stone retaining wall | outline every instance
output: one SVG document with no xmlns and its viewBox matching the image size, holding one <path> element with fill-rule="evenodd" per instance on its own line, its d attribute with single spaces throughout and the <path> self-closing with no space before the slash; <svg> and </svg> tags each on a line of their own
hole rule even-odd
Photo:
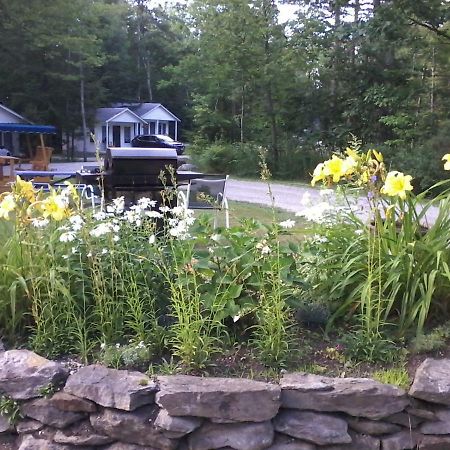
<svg viewBox="0 0 450 450">
<path fill-rule="evenodd" d="M 40 450 L 99 449 L 118 450 L 264 450 L 401 450 L 405 449 L 450 450 L 450 360 L 427 359 L 417 371 L 414 382 L 408 394 L 401 389 L 369 379 L 333 378 L 299 373 L 285 374 L 278 385 L 242 379 L 204 378 L 188 376 L 162 376 L 152 379 L 142 373 L 109 369 L 96 365 L 86 366 L 71 374 L 62 365 L 47 360 L 27 350 L 12 350 L 0 354 L 0 410 L 4 415 L 0 415 L 0 449 Z M 12 413 L 12 398 L 20 408 L 20 416 Z M 14 423 L 10 423 L 11 415 L 18 417 Z"/>
</svg>

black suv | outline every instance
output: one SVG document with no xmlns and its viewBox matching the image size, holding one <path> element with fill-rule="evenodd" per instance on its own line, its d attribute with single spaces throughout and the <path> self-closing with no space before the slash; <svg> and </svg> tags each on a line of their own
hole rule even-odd
<svg viewBox="0 0 450 450">
<path fill-rule="evenodd" d="M 158 148 L 170 148 L 175 149 L 178 155 L 182 155 L 185 149 L 185 145 L 182 143 L 174 140 L 170 137 L 165 135 L 138 135 L 131 140 L 132 147 Z"/>
</svg>

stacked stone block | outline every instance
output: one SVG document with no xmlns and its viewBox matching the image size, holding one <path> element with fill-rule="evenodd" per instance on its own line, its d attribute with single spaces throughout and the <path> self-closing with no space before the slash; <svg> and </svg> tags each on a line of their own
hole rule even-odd
<svg viewBox="0 0 450 450">
<path fill-rule="evenodd" d="M 188 376 L 163 376 L 152 379 L 139 372 L 109 369 L 98 365 L 87 366 L 70 375 L 62 365 L 47 360 L 27 350 L 12 350 L 0 354 L 0 393 L 6 398 L 16 400 L 20 407 L 20 419 L 12 424 L 7 413 L 0 417 L 0 450 L 214 450 L 410 450 L 450 450 L 450 360 L 427 359 L 418 369 L 409 394 L 400 388 L 364 378 L 332 378 L 301 373 L 285 374 L 278 385 L 243 379 L 207 378 Z M 54 386 L 60 389 L 52 393 Z"/>
</svg>

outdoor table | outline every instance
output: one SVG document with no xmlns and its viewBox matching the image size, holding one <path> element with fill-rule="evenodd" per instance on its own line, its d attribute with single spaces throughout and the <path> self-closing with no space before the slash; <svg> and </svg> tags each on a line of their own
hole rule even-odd
<svg viewBox="0 0 450 450">
<path fill-rule="evenodd" d="M 37 177 L 48 178 L 53 180 L 56 177 L 60 178 L 56 181 L 63 181 L 76 176 L 76 172 L 72 171 L 48 171 L 26 170 L 22 170 L 14 172 L 24 180 L 31 180 Z"/>
<path fill-rule="evenodd" d="M 201 172 L 191 171 L 177 171 L 176 174 L 178 183 L 188 182 L 192 179 L 199 178 L 204 178 L 207 174 Z"/>
</svg>

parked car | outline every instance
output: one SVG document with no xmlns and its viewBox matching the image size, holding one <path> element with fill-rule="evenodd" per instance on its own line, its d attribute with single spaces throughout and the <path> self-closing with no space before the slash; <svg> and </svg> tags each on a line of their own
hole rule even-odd
<svg viewBox="0 0 450 450">
<path fill-rule="evenodd" d="M 132 139 L 131 143 L 133 147 L 159 148 L 169 148 L 176 149 L 177 155 L 182 155 L 185 149 L 185 145 L 182 143 L 174 140 L 170 137 L 165 135 L 139 135 Z"/>
</svg>

